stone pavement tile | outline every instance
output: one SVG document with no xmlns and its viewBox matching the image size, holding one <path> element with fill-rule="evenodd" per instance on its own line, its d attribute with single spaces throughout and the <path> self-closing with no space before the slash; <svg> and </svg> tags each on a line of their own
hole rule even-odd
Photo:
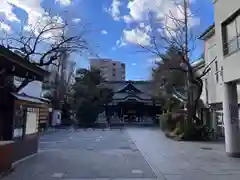
<svg viewBox="0 0 240 180">
<path fill-rule="evenodd" d="M 114 179 L 111 180 L 156 180 L 158 179 L 148 178 L 118 178 Z"/>
<path fill-rule="evenodd" d="M 115 179 L 107 178 L 93 178 L 95 179 L 91 178 L 92 179 L 87 178 L 73 179 L 67 179 L 65 178 L 60 180 L 156 180 L 158 179 L 146 178 L 113 178 Z"/>
<path fill-rule="evenodd" d="M 239 180 L 240 179 L 240 175 L 214 175 L 216 176 L 211 176 L 213 180 Z"/>
<path fill-rule="evenodd" d="M 191 179 L 195 180 L 202 179 L 206 180 L 210 179 L 214 179 L 218 180 L 217 178 L 222 176 L 226 178 L 227 177 L 233 178 L 238 177 L 238 174 L 240 174 L 240 159 L 229 158 L 225 153 L 224 148 L 222 144 L 201 143 L 189 142 L 177 142 L 166 138 L 164 134 L 160 130 L 154 129 L 130 129 L 130 127 L 127 131 L 139 149 L 154 171 L 157 176 L 161 178 L 164 176 L 171 180 L 180 179 L 186 180 Z M 209 150 L 201 149 L 205 147 L 209 147 Z"/>
<path fill-rule="evenodd" d="M 217 166 L 205 166 L 199 167 L 204 171 L 214 175 L 239 175 L 240 178 L 240 169 L 239 169 L 240 167 L 236 168 L 238 169 L 232 168 L 227 169 L 221 168 L 222 167 L 215 165 Z"/>
<path fill-rule="evenodd" d="M 240 176 L 236 175 L 210 175 L 212 176 L 201 174 L 203 175 L 199 174 L 183 174 L 179 175 L 169 175 L 165 176 L 166 178 L 166 180 L 239 180 L 240 178 Z"/>
<path fill-rule="evenodd" d="M 213 180 L 212 177 L 201 175 L 199 176 L 186 174 L 182 174 L 180 175 L 167 175 L 165 176 L 166 180 Z"/>
<path fill-rule="evenodd" d="M 118 131 L 104 131 L 106 132 L 98 131 L 90 131 L 86 132 L 74 132 L 65 134 L 55 134 L 49 135 L 49 138 L 41 138 L 45 142 L 50 141 L 50 143 L 45 143 L 40 149 L 39 153 L 34 157 L 25 161 L 17 166 L 16 170 L 9 176 L 2 180 L 63 180 L 95 179 L 99 178 L 104 179 L 117 179 L 115 178 L 124 179 L 156 179 L 156 176 L 144 158 L 126 133 Z M 61 141 L 60 143 L 56 143 L 53 141 Z M 97 141 L 96 139 L 101 139 Z"/>
</svg>

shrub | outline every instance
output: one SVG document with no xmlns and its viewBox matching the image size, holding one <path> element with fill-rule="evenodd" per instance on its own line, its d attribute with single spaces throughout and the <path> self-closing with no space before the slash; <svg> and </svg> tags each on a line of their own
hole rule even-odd
<svg viewBox="0 0 240 180">
<path fill-rule="evenodd" d="M 184 122 L 184 114 L 180 113 L 167 113 L 161 116 L 160 117 L 160 126 L 163 131 L 171 131 L 171 132 L 175 130 L 178 126 L 178 124 L 181 124 L 181 127 L 183 127 L 182 126 Z M 181 129 L 183 128 L 181 128 L 179 127 Z"/>
<path fill-rule="evenodd" d="M 197 126 L 193 124 L 191 125 L 187 125 L 184 130 L 184 134 L 183 138 L 184 140 L 195 141 L 207 141 L 212 139 L 213 135 L 213 129 L 211 129 L 205 125 L 199 126 Z"/>
</svg>

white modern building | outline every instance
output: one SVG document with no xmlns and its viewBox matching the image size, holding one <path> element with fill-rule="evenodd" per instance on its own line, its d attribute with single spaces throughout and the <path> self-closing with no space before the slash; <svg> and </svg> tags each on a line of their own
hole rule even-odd
<svg viewBox="0 0 240 180">
<path fill-rule="evenodd" d="M 101 74 L 103 78 L 107 81 L 124 81 L 126 77 L 126 72 L 125 68 L 126 68 L 124 63 L 117 61 L 116 61 L 109 59 L 90 59 L 90 66 L 92 70 L 92 68 L 99 69 L 101 72 Z"/>
<path fill-rule="evenodd" d="M 205 40 L 205 61 L 206 65 L 214 61 L 211 65 L 211 70 L 207 76 L 208 103 L 216 110 L 216 112 L 220 111 L 223 116 L 223 122 L 225 138 L 225 143 L 226 151 L 229 156 L 240 157 L 240 144 L 239 111 L 239 102 L 238 98 L 240 93 L 238 84 L 240 79 L 240 70 L 239 72 L 240 64 L 240 37 L 240 0 L 228 0 L 226 3 L 226 0 L 213 0 L 214 6 L 215 24 L 210 27 L 206 32 L 201 35 L 201 39 Z M 213 59 L 217 56 L 216 60 Z"/>
</svg>

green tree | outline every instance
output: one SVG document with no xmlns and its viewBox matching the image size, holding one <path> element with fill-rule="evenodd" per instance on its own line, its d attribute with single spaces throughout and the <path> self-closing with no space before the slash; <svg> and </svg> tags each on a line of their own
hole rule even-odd
<svg viewBox="0 0 240 180">
<path fill-rule="evenodd" d="M 75 112 L 79 124 L 90 125 L 94 123 L 97 119 L 98 114 L 103 110 L 104 105 L 110 102 L 111 102 L 113 94 L 112 90 L 107 88 L 100 84 L 103 79 L 100 74 L 100 71 L 95 69 L 91 70 L 82 69 L 78 69 L 76 73 L 75 83 L 73 87 L 74 91 L 73 99 L 72 100 L 72 105 Z"/>
</svg>

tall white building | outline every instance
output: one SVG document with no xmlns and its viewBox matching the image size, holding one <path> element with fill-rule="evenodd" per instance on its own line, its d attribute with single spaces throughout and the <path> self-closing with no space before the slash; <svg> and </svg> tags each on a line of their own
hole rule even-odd
<svg viewBox="0 0 240 180">
<path fill-rule="evenodd" d="M 99 69 L 101 72 L 101 74 L 104 79 L 108 81 L 124 81 L 126 77 L 125 72 L 126 74 L 125 65 L 125 64 L 121 62 L 112 60 L 110 59 L 90 59 L 90 66 L 92 70 L 92 68 Z"/>
<path fill-rule="evenodd" d="M 240 101 L 239 94 L 240 70 L 239 72 L 240 64 L 240 37 L 240 0 L 228 0 L 226 3 L 226 0 L 213 0 L 214 6 L 215 24 L 210 27 L 206 32 L 202 34 L 201 39 L 205 40 L 205 58 L 206 64 L 210 63 L 216 56 L 218 58 L 211 64 L 211 70 L 207 76 L 207 80 L 208 100 L 209 104 L 217 111 L 222 111 L 224 132 L 225 136 L 225 143 L 226 151 L 228 155 L 236 157 L 236 156 L 240 157 L 240 138 L 239 103 Z"/>
</svg>

